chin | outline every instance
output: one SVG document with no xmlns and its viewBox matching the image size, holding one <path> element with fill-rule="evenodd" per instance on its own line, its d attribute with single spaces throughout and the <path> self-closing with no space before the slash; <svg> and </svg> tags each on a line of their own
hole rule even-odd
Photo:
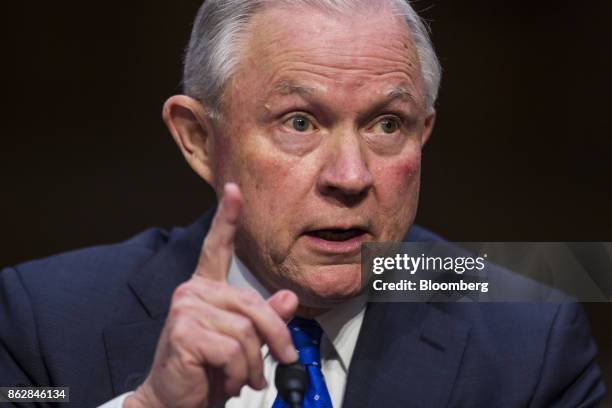
<svg viewBox="0 0 612 408">
<path fill-rule="evenodd" d="M 304 268 L 293 283 L 294 289 L 298 295 L 301 305 L 309 307 L 329 307 L 343 302 L 360 294 L 362 287 L 362 282 L 361 269 L 359 264 L 348 264 L 344 265 L 337 265 L 311 266 Z"/>
</svg>

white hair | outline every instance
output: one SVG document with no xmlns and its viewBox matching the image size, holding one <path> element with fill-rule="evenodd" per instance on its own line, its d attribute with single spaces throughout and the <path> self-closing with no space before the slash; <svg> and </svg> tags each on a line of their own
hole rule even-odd
<svg viewBox="0 0 612 408">
<path fill-rule="evenodd" d="M 205 0 L 196 17 L 184 60 L 183 85 L 185 94 L 204 102 L 212 116 L 218 115 L 225 85 L 235 71 L 241 58 L 239 44 L 249 22 L 256 12 L 260 11 L 263 6 L 270 4 L 278 4 L 315 7 L 338 11 L 346 11 L 372 2 L 372 0 Z M 427 27 L 407 0 L 381 0 L 388 3 L 405 21 L 412 35 L 419 59 L 425 84 L 427 109 L 432 110 L 437 97 L 441 76 L 441 67 L 433 47 Z"/>
</svg>

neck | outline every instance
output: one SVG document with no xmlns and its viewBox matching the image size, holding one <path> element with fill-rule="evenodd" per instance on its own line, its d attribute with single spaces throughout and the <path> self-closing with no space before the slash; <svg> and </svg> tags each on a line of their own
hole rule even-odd
<svg viewBox="0 0 612 408">
<path fill-rule="evenodd" d="M 296 316 L 312 319 L 325 313 L 331 309 L 329 308 L 316 308 L 300 305 L 299 305 L 297 310 L 296 312 Z"/>
</svg>

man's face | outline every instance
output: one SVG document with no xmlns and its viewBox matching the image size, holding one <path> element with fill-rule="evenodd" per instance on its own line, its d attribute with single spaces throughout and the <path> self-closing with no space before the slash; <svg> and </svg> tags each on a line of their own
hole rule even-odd
<svg viewBox="0 0 612 408">
<path fill-rule="evenodd" d="M 311 9 L 277 8 L 263 11 L 254 17 L 244 44 L 240 66 L 226 87 L 222 119 L 216 127 L 220 129 L 213 139 L 213 183 L 218 190 L 228 180 L 238 183 L 245 199 L 236 240 L 236 253 L 269 289 L 288 288 L 297 292 L 302 305 L 309 307 L 327 307 L 358 293 L 361 288 L 360 261 L 360 243 L 399 241 L 414 220 L 418 198 L 422 146 L 429 134 L 434 120 L 425 107 L 425 92 L 419 60 L 407 26 L 389 12 L 368 10 L 349 16 L 341 16 Z"/>
</svg>

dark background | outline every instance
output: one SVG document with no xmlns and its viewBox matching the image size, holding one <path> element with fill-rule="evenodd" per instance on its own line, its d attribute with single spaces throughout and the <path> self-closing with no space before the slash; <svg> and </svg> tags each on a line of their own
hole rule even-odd
<svg viewBox="0 0 612 408">
<path fill-rule="evenodd" d="M 213 203 L 212 191 L 188 169 L 159 117 L 164 99 L 180 91 L 181 57 L 199 1 L 155 2 L 138 0 L 95 2 L 69 0 L 62 2 L 11 2 L 3 5 L 2 42 L 3 82 L 0 214 L 3 232 L 0 265 L 9 265 L 79 247 L 122 240 L 150 226 L 188 224 Z M 573 2 L 560 0 L 520 1 L 463 0 L 459 1 L 419 1 L 414 5 L 432 23 L 433 35 L 444 69 L 436 130 L 425 151 L 421 203 L 417 222 L 453 241 L 612 241 L 612 131 L 609 99 L 612 95 L 611 3 L 606 1 Z M 611 304 L 586 304 L 586 309 L 601 350 L 600 361 L 612 389 L 612 330 L 609 326 Z"/>
</svg>

